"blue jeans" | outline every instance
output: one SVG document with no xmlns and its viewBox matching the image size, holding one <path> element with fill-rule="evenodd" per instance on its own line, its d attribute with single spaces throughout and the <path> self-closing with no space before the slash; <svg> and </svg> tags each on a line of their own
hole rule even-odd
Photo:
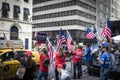
<svg viewBox="0 0 120 80">
<path fill-rule="evenodd" d="M 81 61 L 77 62 L 73 62 L 73 76 L 75 79 L 77 75 L 77 78 L 80 78 L 82 75 L 82 68 Z M 76 70 L 78 72 L 76 76 Z"/>
<path fill-rule="evenodd" d="M 100 80 L 107 80 L 108 78 L 109 69 L 108 68 L 104 68 L 104 71 L 100 70 Z"/>
<path fill-rule="evenodd" d="M 42 77 L 44 77 L 44 80 L 48 80 L 48 72 L 43 72 L 39 70 L 39 72 L 37 76 L 37 80 L 42 80 Z"/>
</svg>

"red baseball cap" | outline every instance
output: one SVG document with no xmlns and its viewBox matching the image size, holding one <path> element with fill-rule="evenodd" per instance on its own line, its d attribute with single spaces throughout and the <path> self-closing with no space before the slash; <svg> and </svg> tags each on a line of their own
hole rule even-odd
<svg viewBox="0 0 120 80">
<path fill-rule="evenodd" d="M 32 56 L 32 52 L 30 51 L 26 51 L 26 57 Z"/>
</svg>

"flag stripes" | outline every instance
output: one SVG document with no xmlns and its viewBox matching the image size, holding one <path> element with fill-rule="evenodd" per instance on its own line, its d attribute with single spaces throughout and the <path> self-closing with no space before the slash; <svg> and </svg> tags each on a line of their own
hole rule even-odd
<svg viewBox="0 0 120 80">
<path fill-rule="evenodd" d="M 52 45 L 47 37 L 47 43 L 48 53 L 50 60 L 50 64 L 55 65 L 54 62 L 55 64 L 55 59 L 54 61 L 55 56 L 55 52 Z"/>
<path fill-rule="evenodd" d="M 94 32 L 89 28 L 87 28 L 86 34 L 86 38 L 91 39 L 95 38 L 96 36 Z"/>
<path fill-rule="evenodd" d="M 58 51 L 59 49 L 62 45 L 62 44 L 66 42 L 66 39 L 62 30 L 61 28 L 59 34 L 57 49 L 55 50 Z"/>
<path fill-rule="evenodd" d="M 101 35 L 101 36 L 105 37 L 106 35 L 110 40 L 111 38 L 111 32 L 109 20 L 107 18 L 107 21 L 105 27 L 104 27 L 102 32 Z"/>
<path fill-rule="evenodd" d="M 74 46 L 72 44 L 73 40 L 69 32 L 67 30 L 66 33 L 67 45 L 68 49 L 74 51 Z"/>
</svg>

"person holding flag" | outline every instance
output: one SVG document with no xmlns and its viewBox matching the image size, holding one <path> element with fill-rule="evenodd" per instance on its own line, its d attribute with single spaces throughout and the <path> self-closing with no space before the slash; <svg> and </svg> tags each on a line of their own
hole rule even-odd
<svg viewBox="0 0 120 80">
<path fill-rule="evenodd" d="M 58 67 L 60 64 L 64 70 L 66 68 L 66 64 L 65 59 L 66 55 L 63 51 L 63 48 L 60 47 L 58 52 L 54 53 L 56 54 L 56 62 L 55 60 L 56 64 L 55 71 L 55 75 L 56 79 L 54 80 L 59 80 L 59 76 Z"/>
<path fill-rule="evenodd" d="M 56 51 L 55 56 L 55 65 L 56 63 L 55 70 L 55 74 L 56 80 L 59 80 L 59 73 L 57 67 L 58 69 L 58 65 L 62 65 L 62 68 L 65 69 L 66 68 L 66 64 L 65 60 L 66 54 L 64 54 L 62 46 L 63 43 L 66 43 L 66 39 L 64 35 L 64 33 L 61 27 L 59 34 L 58 42 Z"/>
<path fill-rule="evenodd" d="M 42 80 L 42 77 L 44 77 L 44 80 L 48 80 L 48 76 L 49 68 L 49 63 L 50 59 L 48 55 L 48 50 L 45 48 L 44 48 L 40 51 L 39 55 L 40 53 L 40 64 L 39 71 L 37 76 L 37 80 Z"/>
</svg>

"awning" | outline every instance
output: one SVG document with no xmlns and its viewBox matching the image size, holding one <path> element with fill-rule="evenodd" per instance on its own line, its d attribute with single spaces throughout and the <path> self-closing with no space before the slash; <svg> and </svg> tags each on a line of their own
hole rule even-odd
<svg viewBox="0 0 120 80">
<path fill-rule="evenodd" d="M 120 35 L 116 35 L 118 36 L 114 36 L 113 39 L 115 40 L 119 40 L 120 42 Z"/>
<path fill-rule="evenodd" d="M 3 2 L 2 9 L 8 11 L 10 11 L 10 7 L 8 3 Z"/>
<path fill-rule="evenodd" d="M 28 8 L 24 8 L 24 11 L 25 15 L 30 15 L 29 9 Z"/>
<path fill-rule="evenodd" d="M 114 42 L 119 43 L 120 43 L 120 35 L 118 35 L 111 38 L 115 39 L 114 40 Z"/>
<path fill-rule="evenodd" d="M 14 10 L 16 13 L 20 13 L 20 7 L 15 5 L 14 6 Z"/>
</svg>

